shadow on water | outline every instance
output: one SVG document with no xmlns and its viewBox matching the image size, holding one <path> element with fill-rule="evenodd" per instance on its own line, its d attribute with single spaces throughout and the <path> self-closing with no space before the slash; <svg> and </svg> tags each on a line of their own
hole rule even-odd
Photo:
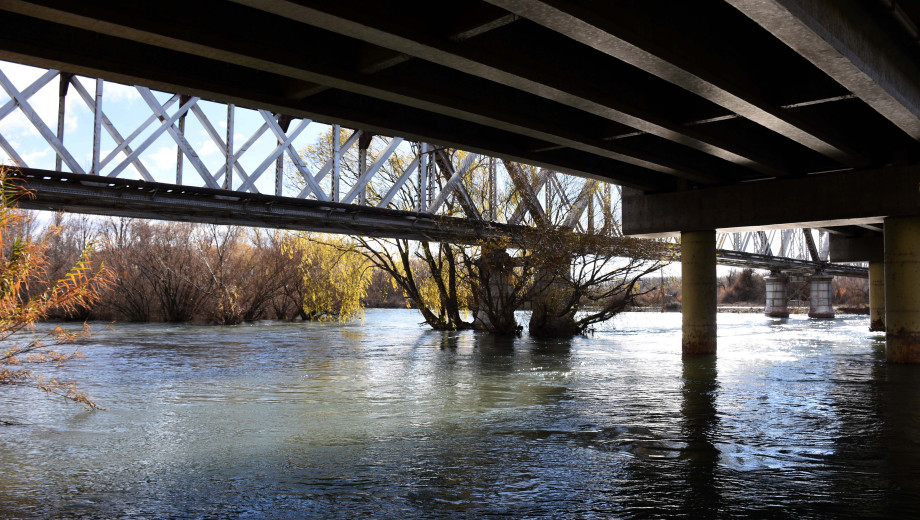
<svg viewBox="0 0 920 520">
<path fill-rule="evenodd" d="M 474 345 L 480 354 L 488 356 L 512 356 L 515 352 L 515 348 L 520 339 L 512 335 L 499 335 L 482 332 L 474 332 Z"/>
<path fill-rule="evenodd" d="M 533 342 L 528 338 L 506 337 L 467 331 L 458 336 L 445 334 L 442 338 L 454 349 L 468 340 L 473 349 L 440 350 L 436 380 L 440 382 L 437 401 L 446 407 L 434 420 L 430 434 L 438 439 L 415 453 L 403 479 L 411 483 L 407 499 L 415 511 L 429 518 L 468 515 L 472 517 L 547 515 L 548 511 L 542 503 L 550 499 L 552 491 L 543 483 L 553 478 L 553 470 L 545 467 L 543 457 L 556 454 L 566 432 L 545 430 L 547 411 L 561 405 L 568 390 L 564 380 L 570 368 L 571 342 Z M 557 504 L 561 504 L 565 497 L 561 495 Z"/>
<path fill-rule="evenodd" d="M 917 507 L 917 498 L 920 494 L 920 416 L 917 412 L 920 408 L 920 366 L 892 364 L 881 362 L 876 365 L 881 373 L 878 380 L 883 382 L 879 392 L 878 410 L 882 421 L 882 434 L 885 456 L 881 477 L 886 486 L 884 501 L 886 515 L 891 518 L 917 517 L 920 512 Z"/>
<path fill-rule="evenodd" d="M 713 518 L 721 508 L 722 497 L 716 474 L 720 453 L 715 443 L 719 433 L 719 423 L 716 404 L 719 387 L 716 356 L 684 356 L 682 370 L 681 433 L 687 444 L 682 457 L 684 459 L 683 476 L 686 485 L 682 511 L 695 518 Z"/>
<path fill-rule="evenodd" d="M 838 517 L 883 518 L 918 518 L 917 498 L 920 494 L 920 418 L 920 366 L 886 363 L 885 336 L 872 337 L 872 351 L 861 358 L 842 356 L 836 364 L 833 375 L 833 404 L 835 414 L 839 421 L 836 427 L 833 452 L 826 460 L 826 470 L 816 475 L 816 484 L 830 484 L 828 493 L 817 493 L 811 504 L 812 511 L 821 510 Z"/>
</svg>

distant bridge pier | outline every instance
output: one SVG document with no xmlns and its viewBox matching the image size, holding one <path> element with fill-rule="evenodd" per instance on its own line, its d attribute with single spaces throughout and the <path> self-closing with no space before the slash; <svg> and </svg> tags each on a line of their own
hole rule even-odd
<svg viewBox="0 0 920 520">
<path fill-rule="evenodd" d="M 904 217 L 887 217 L 884 222 L 884 276 L 886 343 L 886 357 L 889 362 L 900 363 L 920 363 L 920 216 L 908 216 Z"/>
<path fill-rule="evenodd" d="M 716 252 L 716 232 L 712 231 L 701 231 L 681 232 L 682 300 L 682 351 L 683 355 L 716 354 L 717 328 L 716 322 L 717 302 Z"/>
<path fill-rule="evenodd" d="M 885 266 L 884 261 L 869 262 L 869 296 L 870 318 L 870 331 L 886 331 L 885 312 Z"/>
<path fill-rule="evenodd" d="M 787 289 L 788 277 L 778 272 L 771 272 L 770 276 L 764 278 L 766 293 L 766 298 L 764 314 L 770 317 L 789 318 L 789 313 L 787 302 Z"/>
<path fill-rule="evenodd" d="M 831 304 L 832 300 L 832 287 L 833 277 L 823 273 L 817 273 L 809 277 L 810 301 L 808 316 L 811 318 L 835 318 L 834 310 Z"/>
</svg>

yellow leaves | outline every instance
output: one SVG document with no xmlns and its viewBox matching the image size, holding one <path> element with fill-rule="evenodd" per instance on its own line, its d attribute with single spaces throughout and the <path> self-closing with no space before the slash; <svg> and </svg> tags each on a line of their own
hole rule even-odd
<svg viewBox="0 0 920 520">
<path fill-rule="evenodd" d="M 33 331 L 33 325 L 46 317 L 54 310 L 70 311 L 92 303 L 98 299 L 103 289 L 112 283 L 112 274 L 101 264 L 94 268 L 91 258 L 94 248 L 93 244 L 87 244 L 75 265 L 60 279 L 53 281 L 44 279 L 47 265 L 46 255 L 53 233 L 39 239 L 34 239 L 17 227 L 27 218 L 14 209 L 15 200 L 25 192 L 9 182 L 8 172 L 0 167 L 0 275 L 0 340 L 14 343 L 23 331 Z M 47 381 L 20 367 L 24 364 L 33 364 L 66 361 L 79 354 L 50 351 L 51 346 L 69 343 L 87 334 L 88 330 L 85 325 L 81 331 L 73 332 L 58 327 L 49 333 L 19 340 L 18 344 L 8 347 L 0 356 L 0 384 L 24 384 L 30 382 L 43 391 L 59 395 L 93 409 L 96 404 L 76 390 L 73 384 L 65 385 L 53 379 Z M 33 284 L 45 289 L 38 294 L 30 294 L 29 288 Z M 41 337 L 50 338 L 49 343 L 42 342 Z"/>
<path fill-rule="evenodd" d="M 371 281 L 371 271 L 369 261 L 355 250 L 355 245 L 349 238 L 338 235 L 324 235 L 312 233 L 289 234 L 281 247 L 291 258 L 300 259 L 299 268 L 305 289 L 303 307 L 309 319 L 349 321 L 363 316 L 362 300 Z"/>
</svg>

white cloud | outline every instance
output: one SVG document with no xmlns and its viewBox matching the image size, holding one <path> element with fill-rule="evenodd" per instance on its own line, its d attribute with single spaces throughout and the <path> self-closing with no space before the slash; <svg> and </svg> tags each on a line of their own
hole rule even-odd
<svg viewBox="0 0 920 520">
<path fill-rule="evenodd" d="M 0 120 L 0 133 L 9 140 L 19 137 L 39 137 L 40 135 L 34 126 L 21 111 L 17 110 Z"/>
<path fill-rule="evenodd" d="M 57 116 L 59 99 L 58 94 L 59 79 L 52 79 L 33 95 L 27 98 L 27 102 L 49 129 L 54 133 L 57 125 Z M 0 121 L 0 132 L 8 139 L 19 137 L 39 137 L 40 135 L 34 124 L 26 117 L 19 107 Z M 0 62 L 3 72 L 18 91 L 22 92 L 43 74 L 45 70 L 12 63 Z M 4 105 L 10 101 L 11 97 L 4 91 L 0 89 L 0 104 Z M 75 129 L 75 120 L 71 125 Z M 65 118 L 66 126 L 69 118 Z"/>
<path fill-rule="evenodd" d="M 213 155 L 223 155 L 219 148 L 217 146 L 212 140 L 208 139 L 208 140 L 201 142 L 196 148 L 197 153 L 201 157 L 205 157 Z"/>
<path fill-rule="evenodd" d="M 155 150 L 155 151 L 146 153 L 145 157 L 150 159 L 155 165 L 154 172 L 162 172 L 175 171 L 176 167 L 176 161 L 177 153 L 175 147 L 164 146 Z"/>
<path fill-rule="evenodd" d="M 21 156 L 23 160 L 28 166 L 32 167 L 36 164 L 42 159 L 48 158 L 50 155 L 53 160 L 53 151 L 49 148 L 44 150 L 43 150 L 25 154 Z"/>
<path fill-rule="evenodd" d="M 106 82 L 104 88 L 104 98 L 110 102 L 123 102 L 129 104 L 142 99 L 139 93 L 135 87 L 112 82 Z"/>
</svg>

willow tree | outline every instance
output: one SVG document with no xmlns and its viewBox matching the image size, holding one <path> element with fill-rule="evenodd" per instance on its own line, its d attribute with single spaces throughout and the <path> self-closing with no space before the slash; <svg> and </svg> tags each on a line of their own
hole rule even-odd
<svg viewBox="0 0 920 520">
<path fill-rule="evenodd" d="M 306 319 L 315 320 L 332 320 L 347 321 L 358 318 L 363 314 L 362 302 L 371 279 L 370 266 L 365 257 L 357 252 L 355 242 L 347 237 L 336 235 L 324 235 L 303 232 L 289 234 L 282 244 L 282 249 L 293 259 L 297 260 L 297 268 L 303 284 L 302 316 Z"/>
<path fill-rule="evenodd" d="M 565 337 L 589 332 L 596 323 L 605 321 L 634 305 L 637 299 L 656 288 L 641 286 L 640 279 L 658 270 L 673 257 L 670 245 L 663 242 L 622 237 L 573 233 L 567 230 L 543 231 L 539 244 L 531 246 L 528 257 L 534 265 L 535 280 L 530 295 L 533 306 L 529 327 L 530 335 L 541 337 Z"/>
<path fill-rule="evenodd" d="M 372 264 L 390 275 L 394 287 L 400 289 L 405 297 L 412 302 L 422 315 L 425 323 L 435 330 L 460 330 L 473 328 L 473 322 L 463 318 L 470 307 L 471 296 L 468 278 L 460 271 L 465 265 L 459 261 L 460 254 L 459 247 L 443 243 L 432 244 L 427 242 L 414 243 L 407 240 L 355 237 L 361 247 L 357 250 Z"/>
<path fill-rule="evenodd" d="M 386 272 L 391 276 L 395 287 L 399 288 L 421 313 L 426 323 L 434 329 L 452 330 L 473 328 L 473 322 L 465 317 L 471 308 L 470 278 L 464 262 L 465 246 L 443 243 L 367 237 L 353 237 L 355 249 L 350 241 L 343 247 L 332 236 L 321 240 L 322 244 L 344 252 L 357 251 L 373 266 Z M 378 205 L 420 151 L 417 144 L 404 143 L 380 165 L 376 174 L 361 193 L 368 205 Z M 369 141 L 363 155 L 353 146 L 341 160 L 342 191 L 346 192 L 357 183 L 363 170 L 361 159 L 368 165 L 376 163 L 393 141 L 380 138 Z M 308 166 L 318 172 L 331 155 L 334 136 L 331 131 L 324 134 L 313 144 L 302 150 L 301 154 Z M 417 175 L 404 180 L 403 186 L 391 200 L 388 207 L 412 211 L 418 208 L 420 191 Z M 460 214 L 461 208 L 452 200 L 447 200 L 445 210 L 449 214 Z M 429 182 L 443 186 L 446 179 L 433 175 Z M 302 188 L 304 181 L 295 175 L 294 188 Z M 329 176 L 323 180 L 325 189 L 331 188 Z M 339 135 L 340 144 L 345 144 L 347 135 Z"/>
<path fill-rule="evenodd" d="M 386 205 L 395 209 L 417 211 L 428 186 L 418 186 L 420 176 L 405 176 L 406 167 L 421 154 L 427 152 L 428 182 L 439 191 L 454 190 L 443 202 L 438 214 L 475 220 L 486 214 L 489 220 L 508 223 L 510 233 L 500 240 L 482 238 L 478 243 L 463 245 L 355 237 L 363 255 L 394 278 L 394 282 L 419 309 L 428 325 L 436 329 L 478 328 L 501 334 L 516 333 L 521 329 L 514 312 L 530 301 L 534 304 L 529 331 L 535 335 L 570 335 L 586 332 L 594 324 L 622 310 L 641 293 L 637 280 L 666 261 L 655 243 L 628 240 L 620 236 L 611 211 L 605 210 L 604 226 L 597 230 L 590 225 L 578 230 L 582 218 L 578 210 L 569 214 L 552 208 L 585 208 L 595 196 L 593 182 L 584 183 L 532 166 L 502 161 L 513 182 L 507 186 L 492 184 L 490 168 L 498 166 L 491 159 L 471 156 L 464 151 L 443 149 L 424 151 L 417 146 L 404 144 L 385 161 L 378 160 L 391 143 L 383 139 L 370 142 L 361 156 L 352 148 L 341 161 L 345 185 L 355 186 L 362 176 L 362 159 L 379 167 L 373 180 L 363 191 L 368 205 Z M 304 151 L 304 158 L 316 171 L 330 158 L 335 137 L 330 132 Z M 466 168 L 465 174 L 456 178 L 454 165 L 463 163 Z M 545 206 L 536 198 L 541 189 L 546 199 Z M 389 189 L 398 183 L 402 186 L 394 195 Z M 472 320 L 464 318 L 464 310 L 471 312 Z"/>
<path fill-rule="evenodd" d="M 15 232 L 28 217 L 14 208 L 16 199 L 29 194 L 10 184 L 7 171 L 0 169 L 0 282 L 0 386 L 28 385 L 82 404 L 89 408 L 97 408 L 96 404 L 72 383 L 42 376 L 37 370 L 38 365 L 49 363 L 59 364 L 80 355 L 78 351 L 70 348 L 75 340 L 86 335 L 88 331 L 85 325 L 79 332 L 68 331 L 59 327 L 47 333 L 38 333 L 34 325 L 54 312 L 70 313 L 90 306 L 99 299 L 102 289 L 111 284 L 111 273 L 105 266 L 92 260 L 94 249 L 92 242 L 85 244 L 80 255 L 69 269 L 60 278 L 50 279 L 46 276 L 50 269 L 47 255 L 52 239 L 48 233 L 37 239 L 27 235 L 17 236 Z"/>
</svg>

